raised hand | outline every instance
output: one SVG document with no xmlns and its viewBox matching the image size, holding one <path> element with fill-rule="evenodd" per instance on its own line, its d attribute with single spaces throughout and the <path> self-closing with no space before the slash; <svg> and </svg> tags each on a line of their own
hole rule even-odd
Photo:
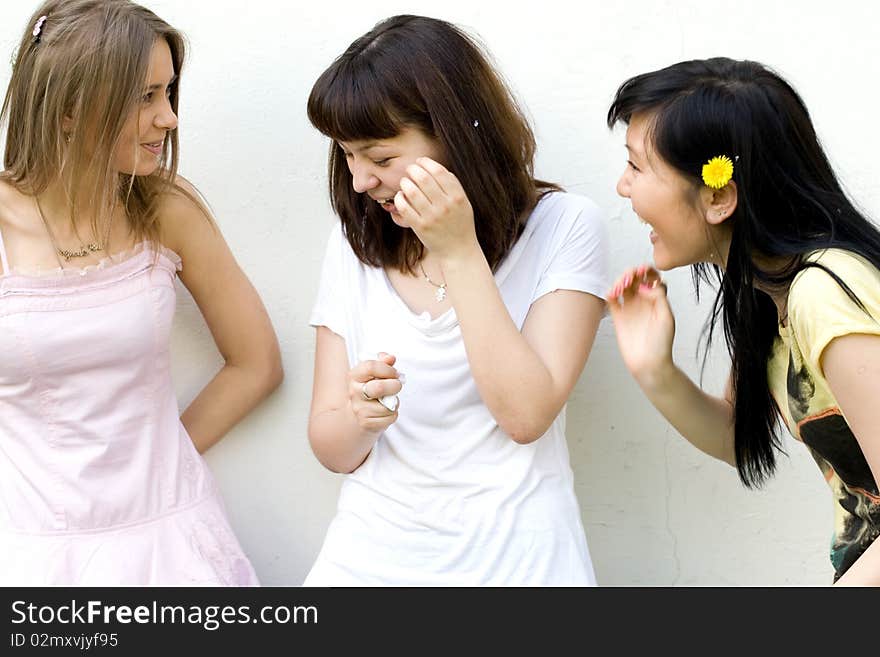
<svg viewBox="0 0 880 657">
<path fill-rule="evenodd" d="M 473 209 L 458 179 L 442 165 L 427 157 L 421 157 L 406 168 L 406 176 L 400 180 L 400 189 L 394 197 L 394 202 L 399 215 L 398 223 L 413 229 L 426 248 L 442 260 L 458 257 L 467 253 L 478 245 L 474 224 Z"/>
<path fill-rule="evenodd" d="M 656 269 L 647 265 L 642 265 L 626 271 L 619 277 L 607 295 L 609 309 L 615 328 L 620 353 L 626 366 L 638 381 L 654 376 L 672 364 L 672 348 L 675 329 L 675 321 L 668 302 L 665 285 Z"/>
</svg>

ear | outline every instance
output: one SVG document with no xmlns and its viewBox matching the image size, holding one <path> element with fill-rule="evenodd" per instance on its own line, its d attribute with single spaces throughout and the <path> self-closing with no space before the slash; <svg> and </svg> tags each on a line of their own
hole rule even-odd
<svg viewBox="0 0 880 657">
<path fill-rule="evenodd" d="M 719 225 L 728 219 L 736 209 L 738 200 L 738 190 L 735 182 L 731 181 L 721 189 L 712 189 L 708 187 L 704 187 L 701 193 L 704 207 L 706 221 L 711 225 Z"/>
</svg>

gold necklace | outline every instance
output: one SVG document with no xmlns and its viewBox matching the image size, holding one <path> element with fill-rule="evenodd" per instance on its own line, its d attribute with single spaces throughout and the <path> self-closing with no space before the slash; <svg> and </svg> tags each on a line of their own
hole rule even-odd
<svg viewBox="0 0 880 657">
<path fill-rule="evenodd" d="M 427 282 L 436 288 L 435 295 L 435 299 L 437 302 L 441 302 L 445 300 L 447 293 L 447 284 L 445 281 L 441 284 L 434 283 L 427 274 L 423 266 L 420 261 L 419 265 L 422 275 Z"/>
<path fill-rule="evenodd" d="M 56 242 L 53 232 L 42 210 L 41 206 L 36 195 L 34 198 L 42 221 L 46 229 L 52 245 L 56 252 L 56 259 L 58 259 L 59 265 L 63 266 L 58 256 L 63 256 L 66 262 L 73 258 L 85 257 L 94 252 L 105 250 L 109 240 L 110 231 L 112 227 L 113 213 L 108 222 L 107 230 L 102 245 L 95 242 L 90 242 L 86 244 L 81 244 L 79 250 L 73 250 L 61 249 Z"/>
</svg>

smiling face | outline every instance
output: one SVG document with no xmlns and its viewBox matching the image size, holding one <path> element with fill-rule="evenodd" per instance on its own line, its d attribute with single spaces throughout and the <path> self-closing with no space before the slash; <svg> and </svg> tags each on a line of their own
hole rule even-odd
<svg viewBox="0 0 880 657">
<path fill-rule="evenodd" d="M 177 127 L 177 119 L 170 102 L 170 93 L 176 78 L 171 52 L 167 42 L 163 39 L 158 39 L 152 48 L 148 73 L 140 103 L 125 123 L 114 156 L 114 167 L 121 173 L 140 175 L 149 175 L 155 172 L 160 165 L 167 133 Z"/>
<path fill-rule="evenodd" d="M 626 136 L 628 156 L 627 166 L 617 184 L 617 191 L 620 196 L 630 199 L 633 210 L 640 219 L 652 227 L 649 238 L 653 246 L 654 265 L 662 271 L 700 262 L 715 262 L 718 258 L 712 256 L 719 251 L 720 237 L 713 235 L 707 217 L 709 210 L 705 190 L 696 190 L 694 184 L 662 159 L 654 150 L 649 140 L 650 116 L 634 115 L 628 126 Z"/>
<path fill-rule="evenodd" d="M 415 128 L 405 127 L 399 134 L 391 138 L 342 141 L 337 142 L 344 154 L 352 179 L 354 191 L 367 194 L 394 218 L 398 215 L 393 202 L 395 194 L 400 190 L 399 183 L 406 174 L 406 168 L 420 157 L 427 157 L 442 163 L 442 148 L 438 140 Z"/>
</svg>

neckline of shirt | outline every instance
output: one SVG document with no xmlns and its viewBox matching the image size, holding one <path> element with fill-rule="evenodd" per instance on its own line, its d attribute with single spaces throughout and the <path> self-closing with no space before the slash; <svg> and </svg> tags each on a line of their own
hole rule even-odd
<svg viewBox="0 0 880 657">
<path fill-rule="evenodd" d="M 393 304 L 404 317 L 414 326 L 426 334 L 436 335 L 451 329 L 458 325 L 458 319 L 453 306 L 436 317 L 431 317 L 430 312 L 426 310 L 421 313 L 416 313 L 408 306 L 395 289 L 383 268 L 378 267 L 378 273 L 393 300 Z M 538 208 L 552 194 L 548 194 L 541 198 L 530 214 L 522 233 L 493 276 L 499 289 L 521 256 L 534 232 L 536 223 L 533 219 Z"/>
</svg>

